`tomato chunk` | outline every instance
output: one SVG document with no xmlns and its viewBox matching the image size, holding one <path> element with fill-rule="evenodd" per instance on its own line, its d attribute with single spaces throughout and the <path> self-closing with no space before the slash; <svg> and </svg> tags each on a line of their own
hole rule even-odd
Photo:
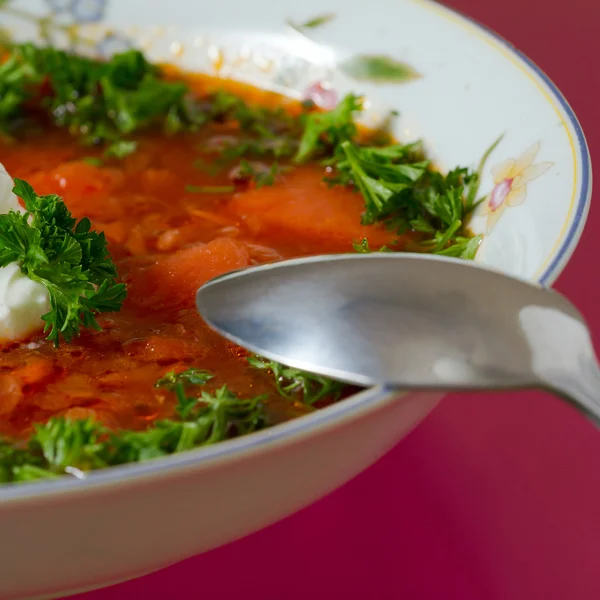
<svg viewBox="0 0 600 600">
<path fill-rule="evenodd" d="M 347 188 L 339 186 L 329 189 L 321 179 L 323 172 L 317 167 L 301 167 L 293 170 L 278 182 L 271 186 L 264 186 L 236 194 L 230 205 L 230 210 L 240 217 L 255 235 L 277 232 L 286 236 L 293 235 L 339 243 L 341 248 L 348 249 L 351 243 L 367 238 L 373 246 L 393 243 L 399 236 L 378 226 L 361 226 L 361 217 L 364 207 L 361 195 Z"/>
<path fill-rule="evenodd" d="M 123 217 L 125 213 L 122 201 L 112 196 L 112 192 L 119 188 L 124 179 L 124 175 L 120 169 L 112 168 L 100 168 L 82 161 L 71 161 L 60 164 L 53 169 L 45 171 L 39 171 L 30 175 L 28 181 L 39 195 L 58 194 L 64 198 L 66 204 L 75 216 L 87 216 L 91 218 L 99 218 L 105 221 L 110 221 Z"/>
<path fill-rule="evenodd" d="M 195 295 L 198 288 L 209 280 L 219 275 L 248 266 L 250 262 L 250 255 L 245 245 L 229 238 L 218 238 L 206 244 L 200 244 L 185 248 L 158 260 L 155 264 L 146 269 L 131 273 L 130 293 L 131 301 L 138 306 L 148 308 L 171 308 L 176 309 L 194 307 Z"/>
</svg>

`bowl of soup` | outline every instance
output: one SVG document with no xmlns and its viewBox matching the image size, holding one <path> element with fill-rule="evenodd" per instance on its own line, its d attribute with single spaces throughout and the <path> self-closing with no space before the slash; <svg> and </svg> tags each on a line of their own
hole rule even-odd
<svg viewBox="0 0 600 600">
<path fill-rule="evenodd" d="M 342 2 L 291 4 L 226 0 L 208 9 L 182 1 L 148 2 L 11 0 L 0 5 L 0 413 L 0 524 L 3 534 L 0 598 L 53 597 L 133 578 L 247 535 L 317 500 L 368 467 L 414 428 L 440 401 L 439 393 L 399 393 L 384 389 L 357 389 L 249 354 L 210 331 L 194 308 L 195 292 L 204 283 L 227 272 L 279 260 L 327 253 L 424 252 L 477 262 L 550 286 L 567 262 L 584 227 L 591 191 L 591 165 L 584 135 L 567 101 L 538 67 L 493 33 L 436 3 L 404 1 L 350 9 Z"/>
</svg>

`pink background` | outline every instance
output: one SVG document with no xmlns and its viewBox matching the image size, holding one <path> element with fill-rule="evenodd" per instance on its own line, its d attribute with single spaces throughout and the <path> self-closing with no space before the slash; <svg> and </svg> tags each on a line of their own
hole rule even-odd
<svg viewBox="0 0 600 600">
<path fill-rule="evenodd" d="M 183 598 L 260 598 L 264 600 L 304 600 L 308 598 L 443 600 L 589 600 L 600 597 L 600 436 L 584 418 L 552 398 L 537 392 L 498 396 L 453 395 L 429 419 L 377 465 L 326 499 L 279 524 L 243 540 L 136 581 L 77 597 L 81 600 L 113 600 Z M 596 70 L 600 55 L 600 3 L 589 0 L 550 3 L 546 0 L 448 0 L 449 4 L 490 26 L 528 54 L 555 80 L 578 113 L 594 154 L 600 146 L 600 85 Z M 598 272 L 600 212 L 592 211 L 582 242 L 557 287 L 579 306 L 600 335 L 600 279 Z"/>
</svg>

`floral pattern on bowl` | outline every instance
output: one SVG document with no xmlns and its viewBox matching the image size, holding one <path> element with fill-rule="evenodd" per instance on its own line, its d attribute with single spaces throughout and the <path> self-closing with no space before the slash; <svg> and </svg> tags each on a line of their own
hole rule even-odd
<svg viewBox="0 0 600 600">
<path fill-rule="evenodd" d="M 485 207 L 484 212 L 487 218 L 487 233 L 491 232 L 507 207 L 514 207 L 523 204 L 527 196 L 527 185 L 548 171 L 555 163 L 545 162 L 534 164 L 535 159 L 539 152 L 541 144 L 538 142 L 529 148 L 517 159 L 509 158 L 492 168 L 492 174 L 495 186 L 485 201 Z"/>
</svg>

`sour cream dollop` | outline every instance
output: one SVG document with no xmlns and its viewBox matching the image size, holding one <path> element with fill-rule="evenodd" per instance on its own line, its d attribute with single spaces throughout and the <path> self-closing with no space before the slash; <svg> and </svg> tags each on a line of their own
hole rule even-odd
<svg viewBox="0 0 600 600">
<path fill-rule="evenodd" d="M 19 262 L 13 262 L 0 269 L 0 342 L 18 341 L 42 329 L 44 325 L 41 317 L 50 310 L 50 298 L 45 286 L 28 278 L 21 270 Z M 16 195 L 12 191 L 14 183 L 4 166 L 0 162 L 0 213 L 5 214 L 11 211 L 25 212 L 21 206 Z"/>
</svg>

